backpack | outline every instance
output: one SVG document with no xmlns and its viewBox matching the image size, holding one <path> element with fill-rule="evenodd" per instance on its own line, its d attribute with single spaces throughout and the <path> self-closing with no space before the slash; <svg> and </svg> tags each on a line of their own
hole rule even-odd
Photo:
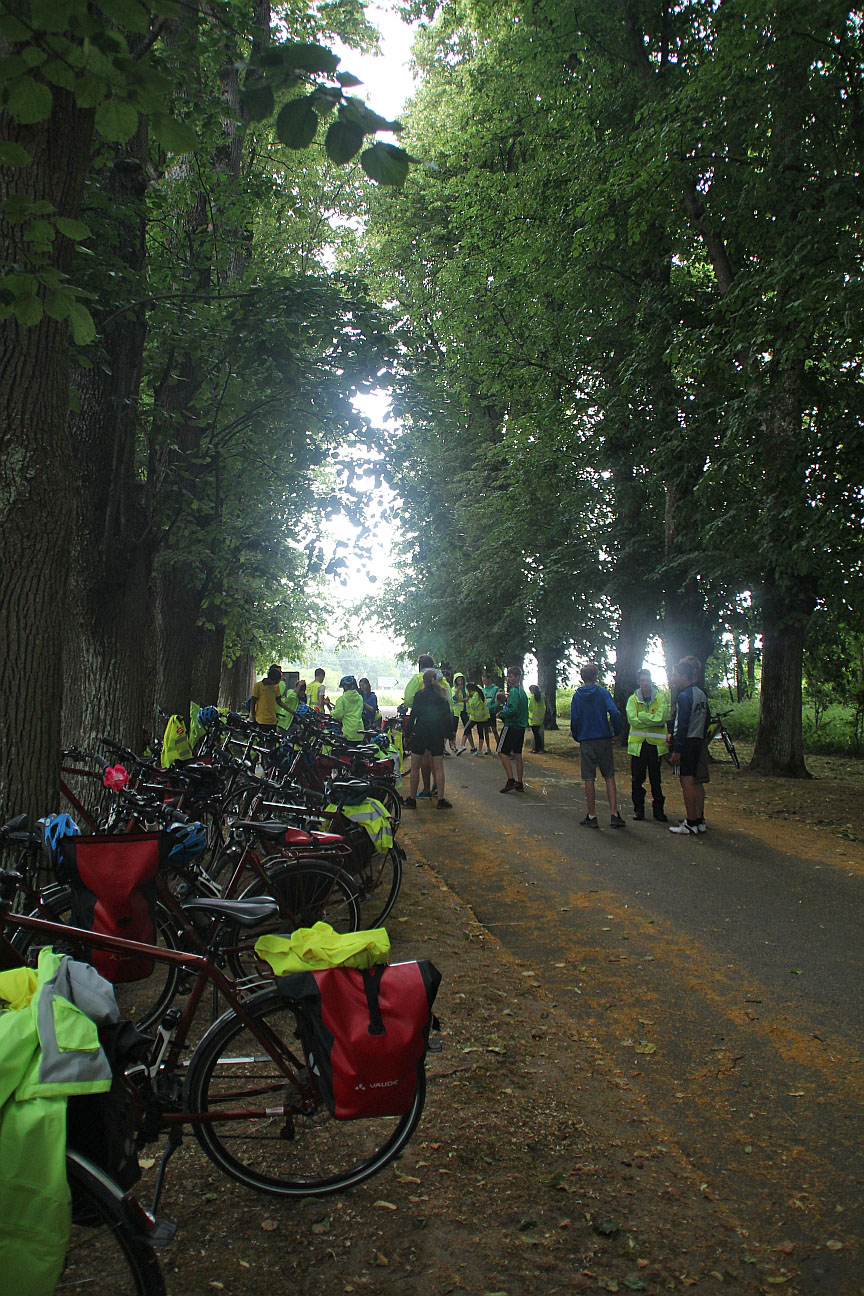
<svg viewBox="0 0 864 1296">
<path fill-rule="evenodd" d="M 134 834 L 66 837 L 60 842 L 57 879 L 70 886 L 72 893 L 71 925 L 95 932 L 155 945 L 156 873 L 177 839 L 162 833 L 139 833 Z M 85 957 L 108 980 L 114 983 L 144 980 L 153 972 L 153 960 L 139 955 L 90 949 Z"/>
<path fill-rule="evenodd" d="M 67 1145 L 82 1154 L 106 1172 L 125 1192 L 141 1177 L 136 1142 L 135 1104 L 124 1078 L 124 1071 L 133 1064 L 147 1061 L 152 1040 L 138 1031 L 131 1021 L 122 1020 L 100 1029 L 100 1042 L 112 1068 L 112 1084 L 107 1092 L 75 1095 L 68 1098 L 66 1123 Z"/>
<path fill-rule="evenodd" d="M 314 1080 L 332 1115 L 341 1120 L 403 1115 L 411 1110 L 429 1041 L 429 1030 L 439 1028 L 432 1009 L 442 974 L 426 960 L 359 969 L 340 967 L 276 978 L 278 990 L 298 1008 L 299 1034 L 306 1049 Z"/>
</svg>

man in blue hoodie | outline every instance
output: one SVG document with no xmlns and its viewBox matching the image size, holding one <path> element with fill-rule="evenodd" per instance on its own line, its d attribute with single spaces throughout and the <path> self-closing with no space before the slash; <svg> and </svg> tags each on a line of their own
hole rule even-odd
<svg viewBox="0 0 864 1296">
<path fill-rule="evenodd" d="M 580 745 L 580 761 L 587 802 L 587 813 L 580 826 L 599 828 L 595 810 L 595 789 L 596 771 L 598 766 L 605 782 L 611 812 L 610 827 L 623 828 L 626 821 L 618 814 L 612 738 L 620 733 L 622 726 L 621 716 L 612 697 L 606 689 L 597 685 L 597 668 L 589 663 L 579 671 L 584 684 L 574 694 L 571 705 L 571 735 Z"/>
</svg>

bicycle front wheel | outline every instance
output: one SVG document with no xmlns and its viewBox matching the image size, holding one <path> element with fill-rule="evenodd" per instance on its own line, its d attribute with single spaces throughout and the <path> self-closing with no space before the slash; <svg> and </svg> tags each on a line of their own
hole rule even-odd
<svg viewBox="0 0 864 1296">
<path fill-rule="evenodd" d="M 206 1155 L 229 1176 L 248 1187 L 274 1195 L 289 1197 L 322 1196 L 356 1186 L 376 1174 L 403 1150 L 421 1117 L 425 1096 L 425 1074 L 420 1066 L 414 1101 L 407 1115 L 340 1122 L 331 1116 L 314 1083 L 302 1045 L 298 1042 L 296 1009 L 277 992 L 267 990 L 243 1004 L 255 1029 L 229 1011 L 207 1031 L 191 1060 L 183 1099 L 188 1118 Z"/>
<path fill-rule="evenodd" d="M 130 1207 L 119 1188 L 94 1166 L 76 1154 L 67 1154 L 67 1171 L 72 1201 L 72 1228 L 63 1269 L 55 1291 L 59 1296 L 86 1291 L 101 1291 L 116 1296 L 164 1296 L 166 1291 L 156 1255 L 145 1236 L 133 1226 L 129 1216 Z"/>
</svg>

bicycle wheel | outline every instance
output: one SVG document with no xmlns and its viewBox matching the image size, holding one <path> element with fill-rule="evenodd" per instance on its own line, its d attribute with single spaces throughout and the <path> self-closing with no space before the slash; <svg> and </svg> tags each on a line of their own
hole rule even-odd
<svg viewBox="0 0 864 1296">
<path fill-rule="evenodd" d="M 205 1154 L 230 1177 L 253 1189 L 285 1197 L 320 1196 L 350 1188 L 372 1177 L 399 1154 L 410 1138 L 422 1114 L 425 1095 L 425 1072 L 419 1067 L 417 1088 L 411 1110 L 403 1116 L 338 1121 L 331 1116 L 312 1079 L 303 1049 L 297 1038 L 298 1020 L 294 1007 L 276 991 L 268 990 L 249 999 L 243 1006 L 256 1025 L 255 1034 L 232 1011 L 225 1014 L 208 1030 L 191 1059 L 184 1095 L 184 1106 Z M 281 1060 L 277 1066 L 256 1034 L 262 1031 Z"/>
<path fill-rule="evenodd" d="M 152 975 L 144 981 L 132 983 L 119 983 L 114 987 L 121 1015 L 134 1021 L 139 1029 L 145 1030 L 159 1020 L 178 992 L 181 969 L 171 964 L 154 962 Z M 68 923 L 72 907 L 72 897 L 70 889 L 58 887 L 53 894 L 46 896 L 41 907 L 29 916 L 59 923 Z M 39 953 L 44 945 L 54 943 L 51 938 L 43 938 L 39 932 L 20 928 L 13 934 L 11 942 L 21 955 L 24 963 L 34 968 L 37 964 Z M 177 933 L 170 915 L 164 907 L 156 904 L 156 945 L 164 949 L 176 951 L 178 947 Z M 68 941 L 68 951 L 76 958 L 82 957 L 83 949 Z M 63 943 L 58 946 L 60 952 L 67 952 L 61 948 Z"/>
<path fill-rule="evenodd" d="M 385 854 L 374 854 L 355 879 L 360 890 L 361 914 L 363 929 L 378 927 L 383 923 L 393 909 L 402 884 L 404 851 L 396 843 Z"/>
<path fill-rule="evenodd" d="M 372 790 L 373 798 L 382 802 L 387 810 L 391 821 L 391 829 L 394 836 L 401 822 L 402 814 L 402 799 L 398 792 L 392 786 L 375 783 L 373 779 Z"/>
<path fill-rule="evenodd" d="M 740 770 L 740 762 L 733 742 L 725 729 L 721 729 L 722 738 L 726 749 L 735 768 Z"/>
<path fill-rule="evenodd" d="M 55 1291 L 59 1294 L 101 1291 L 116 1296 L 164 1296 L 166 1290 L 155 1252 L 145 1236 L 134 1225 L 130 1217 L 131 1208 L 118 1187 L 96 1167 L 76 1154 L 67 1154 L 67 1172 L 72 1200 L 72 1228 L 63 1269 Z"/>
<path fill-rule="evenodd" d="M 220 927 L 220 946 L 225 950 L 228 963 L 234 976 L 239 979 L 258 973 L 259 965 L 254 953 L 254 944 L 261 935 L 272 932 L 289 934 L 300 927 L 309 927 L 318 921 L 328 922 L 338 933 L 356 932 L 360 926 L 360 909 L 353 881 L 336 866 L 323 859 L 312 858 L 298 861 L 283 860 L 268 867 L 266 879 L 257 879 L 242 894 L 241 899 L 270 895 L 280 902 L 280 915 L 252 929 L 243 929 L 229 920 Z"/>
</svg>

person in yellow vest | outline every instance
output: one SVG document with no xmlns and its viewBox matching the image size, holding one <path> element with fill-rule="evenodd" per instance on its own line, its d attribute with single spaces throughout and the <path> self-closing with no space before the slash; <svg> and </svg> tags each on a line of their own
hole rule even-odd
<svg viewBox="0 0 864 1296">
<path fill-rule="evenodd" d="M 291 688 L 284 679 L 280 684 L 281 692 L 277 707 L 277 724 L 280 729 L 287 730 L 290 726 L 301 700 L 295 688 Z"/>
<path fill-rule="evenodd" d="M 537 754 L 545 751 L 544 726 L 546 711 L 546 700 L 538 685 L 530 685 L 528 691 L 529 715 L 529 723 L 533 736 L 533 745 L 532 754 Z"/>
<path fill-rule="evenodd" d="M 347 742 L 358 743 L 362 741 L 364 735 L 363 720 L 363 698 L 358 689 L 356 678 L 352 676 L 345 676 L 340 681 L 339 685 L 343 692 L 333 705 L 331 718 L 340 722 L 343 736 Z"/>
<path fill-rule="evenodd" d="M 660 822 L 669 822 L 664 810 L 665 799 L 662 793 L 660 755 L 667 747 L 667 726 L 670 716 L 670 700 L 668 695 L 654 685 L 649 671 L 641 669 L 636 676 L 636 691 L 627 699 L 626 712 L 629 728 L 628 749 L 631 759 L 631 791 L 634 811 L 633 818 L 638 821 L 645 820 L 645 782 L 646 770 L 650 781 L 654 819 Z"/>
<path fill-rule="evenodd" d="M 450 692 L 450 701 L 452 717 L 452 726 L 449 744 L 451 751 L 454 755 L 462 755 L 466 749 L 463 729 L 463 741 L 461 745 L 457 743 L 458 726 L 461 718 L 464 726 L 467 721 L 465 675 L 457 671 L 452 678 L 452 684 L 445 676 Z"/>
<path fill-rule="evenodd" d="M 283 688 L 281 666 L 274 664 L 269 669 L 265 678 L 254 685 L 250 702 L 250 719 L 260 726 L 274 730 L 277 726 L 277 709 L 288 710 L 282 699 Z"/>
<path fill-rule="evenodd" d="M 467 688 L 466 705 L 468 720 L 463 732 L 463 739 L 470 745 L 473 756 L 482 756 L 491 753 L 489 738 L 490 723 L 490 713 L 488 703 L 483 689 L 478 683 L 470 682 Z M 474 742 L 474 729 L 477 733 L 477 746 Z"/>
<path fill-rule="evenodd" d="M 403 705 L 411 710 L 416 695 L 424 686 L 423 676 L 425 671 L 435 669 L 433 657 L 427 654 L 421 654 L 418 659 L 418 671 L 409 681 L 405 689 L 403 697 Z M 426 753 L 422 758 L 421 771 L 423 787 L 418 794 L 418 799 L 428 799 L 437 795 L 437 786 L 432 783 L 432 766 L 430 754 Z"/>
</svg>

